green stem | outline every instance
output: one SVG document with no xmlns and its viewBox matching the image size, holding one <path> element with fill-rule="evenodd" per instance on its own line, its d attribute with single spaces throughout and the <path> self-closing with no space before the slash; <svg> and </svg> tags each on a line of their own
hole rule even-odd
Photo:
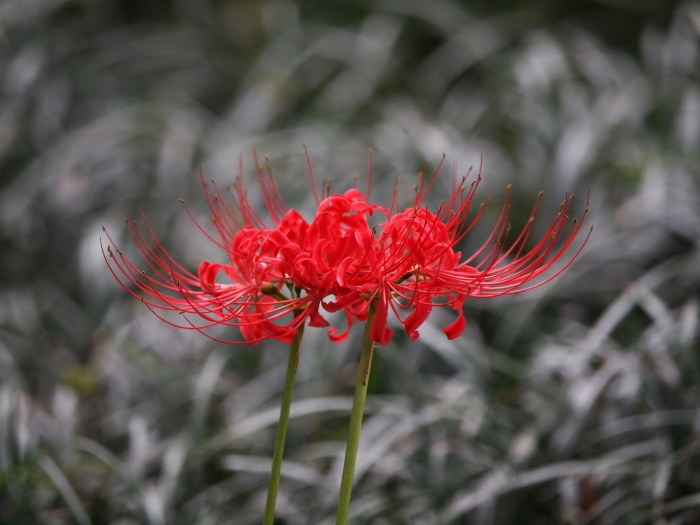
<svg viewBox="0 0 700 525">
<path fill-rule="evenodd" d="M 370 307 L 364 331 L 362 351 L 357 377 L 353 406 L 351 416 L 338 504 L 336 520 L 336 525 L 346 525 L 349 513 L 352 488 L 365 402 L 368 382 L 369 378 L 374 347 L 374 343 L 371 339 L 371 333 L 372 323 L 375 312 L 374 303 Z"/>
<path fill-rule="evenodd" d="M 263 525 L 273 525 L 283 457 L 286 436 L 289 418 L 296 372 L 299 359 L 299 350 L 305 324 L 301 324 L 294 337 L 290 346 L 289 357 L 285 381 L 279 420 L 276 437 L 269 485 L 266 503 Z"/>
</svg>

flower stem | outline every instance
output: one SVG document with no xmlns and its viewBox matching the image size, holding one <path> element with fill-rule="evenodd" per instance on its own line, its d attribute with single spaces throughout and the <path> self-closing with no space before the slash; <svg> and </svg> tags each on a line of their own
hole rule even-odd
<svg viewBox="0 0 700 525">
<path fill-rule="evenodd" d="M 375 308 L 373 303 L 370 307 L 365 327 L 363 338 L 362 352 L 358 371 L 353 406 L 351 416 L 341 483 L 336 520 L 336 525 L 346 525 L 348 519 L 355 467 L 359 442 L 368 382 L 369 378 L 374 347 L 374 343 L 371 339 L 371 331 Z"/>
<path fill-rule="evenodd" d="M 304 324 L 301 324 L 296 333 L 290 346 L 289 357 L 277 430 L 270 478 L 266 503 L 263 525 L 273 525 L 282 463 L 286 436 L 289 418 L 296 372 L 298 366 L 300 345 L 304 329 Z"/>
</svg>

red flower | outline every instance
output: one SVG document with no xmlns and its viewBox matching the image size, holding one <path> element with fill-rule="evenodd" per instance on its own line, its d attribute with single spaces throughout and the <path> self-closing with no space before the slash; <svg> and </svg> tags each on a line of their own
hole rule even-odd
<svg viewBox="0 0 700 525">
<path fill-rule="evenodd" d="M 202 331 L 216 325 L 239 326 L 246 342 L 254 344 L 263 339 L 271 338 L 290 343 L 297 330 L 310 315 L 318 324 L 318 319 L 306 308 L 309 298 L 299 297 L 299 289 L 288 279 L 292 271 L 282 254 L 309 228 L 307 222 L 294 210 L 287 211 L 281 199 L 268 163 L 267 172 L 259 167 L 258 174 L 261 190 L 275 228 L 267 228 L 251 206 L 239 176 L 235 184 L 227 189 L 234 204 L 233 210 L 226 204 L 219 189 L 212 180 L 214 195 L 210 195 L 208 185 L 202 180 L 218 235 L 218 239 L 211 236 L 200 226 L 201 231 L 224 251 L 228 260 L 227 264 L 201 262 L 196 275 L 188 271 L 174 260 L 162 245 L 146 220 L 147 236 L 133 220 L 126 221 L 150 272 L 141 270 L 124 256 L 120 250 L 115 254 L 108 245 L 105 258 L 112 272 L 128 291 L 140 299 L 165 322 L 174 326 Z M 157 309 L 195 315 L 202 320 L 195 324 L 190 316 L 184 315 L 185 324 L 176 323 L 166 319 L 157 313 Z M 284 296 L 281 290 L 289 287 L 290 297 Z M 231 282 L 224 283 L 219 280 L 221 273 Z M 136 291 L 126 286 L 125 279 L 133 284 Z"/>
<path fill-rule="evenodd" d="M 529 237 L 539 202 L 535 206 L 525 227 L 507 250 L 505 245 L 510 228 L 508 221 L 510 207 L 506 198 L 497 223 L 484 244 L 473 254 L 464 259 L 454 248 L 480 218 L 485 208 L 483 203 L 470 220 L 473 196 L 481 179 L 480 175 L 466 188 L 466 176 L 455 185 L 449 199 L 443 202 L 436 215 L 421 205 L 440 171 L 441 163 L 426 186 L 422 176 L 412 208 L 396 213 L 366 203 L 367 198 L 356 190 L 331 197 L 322 203 L 306 240 L 308 244 L 289 263 L 295 270 L 290 278 L 304 288 L 309 295 L 316 294 L 313 312 L 318 313 L 317 302 L 332 294 L 334 300 L 322 303 L 327 311 L 344 309 L 349 330 L 354 318 L 365 319 L 370 303 L 375 302 L 376 308 L 371 336 L 374 341 L 385 344 L 392 338 L 392 331 L 387 328 L 388 314 L 390 308 L 403 324 L 411 340 L 420 336 L 417 330 L 428 317 L 434 305 L 448 305 L 457 311 L 457 319 L 443 330 L 450 340 L 458 337 L 467 325 L 461 307 L 467 297 L 489 297 L 526 291 L 543 284 L 560 274 L 576 257 L 587 241 L 587 237 L 565 265 L 553 274 L 545 273 L 568 252 L 581 229 L 588 206 L 580 219 L 568 219 L 573 196 L 564 200 L 556 217 L 543 237 L 528 248 Z M 370 230 L 364 216 L 380 210 L 388 218 L 376 235 Z M 342 340 L 348 333 L 338 334 L 332 330 L 330 334 L 333 340 Z M 411 310 L 404 318 L 401 310 Z"/>
<path fill-rule="evenodd" d="M 526 226 L 507 250 L 505 244 L 509 232 L 508 217 L 510 207 L 506 198 L 497 223 L 484 244 L 473 254 L 465 258 L 455 248 L 479 219 L 486 208 L 483 203 L 470 219 L 473 198 L 481 177 L 465 187 L 467 176 L 455 182 L 451 196 L 433 214 L 422 203 L 439 173 L 442 161 L 426 186 L 422 175 L 412 207 L 395 213 L 397 190 L 388 209 L 368 203 L 368 197 L 355 188 L 342 195 L 325 195 L 311 224 L 294 210 L 287 211 L 275 186 L 271 168 L 257 170 L 261 189 L 275 227 L 267 228 L 247 201 L 240 177 L 229 190 L 236 212 L 227 206 L 215 184 L 213 198 L 203 182 L 219 239 L 201 230 L 227 254 L 227 264 L 201 262 L 196 276 L 177 264 L 163 247 L 147 223 L 148 237 L 130 219 L 127 223 L 151 272 L 141 271 L 117 250 L 118 257 L 108 248 L 114 267 L 109 266 L 119 280 L 119 273 L 136 286 L 137 291 L 129 291 L 153 309 L 161 309 L 199 316 L 203 322 L 196 324 L 186 315 L 187 325 L 168 323 L 185 328 L 201 330 L 217 325 L 239 326 L 246 342 L 255 343 L 267 337 L 289 342 L 308 318 L 310 326 L 325 327 L 329 324 L 319 311 L 345 311 L 347 328 L 340 334 L 334 327 L 328 330 L 332 341 L 344 341 L 355 319 L 365 320 L 372 302 L 376 308 L 371 334 L 372 340 L 386 345 L 393 335 L 387 327 L 389 309 L 401 320 L 411 340 L 419 336 L 417 329 L 426 321 L 434 305 L 448 305 L 457 311 L 457 320 L 443 329 L 450 340 L 460 335 L 466 324 L 461 308 L 467 297 L 489 297 L 526 291 L 551 280 L 567 267 L 580 252 L 588 236 L 564 266 L 551 275 L 545 273 L 569 251 L 582 226 L 583 218 L 568 220 L 572 198 L 566 198 L 548 231 L 539 241 L 527 247 L 537 204 Z M 368 217 L 377 212 L 386 219 L 377 229 L 369 227 Z M 310 164 L 311 183 L 318 201 Z M 219 281 L 222 272 L 230 282 Z"/>
</svg>

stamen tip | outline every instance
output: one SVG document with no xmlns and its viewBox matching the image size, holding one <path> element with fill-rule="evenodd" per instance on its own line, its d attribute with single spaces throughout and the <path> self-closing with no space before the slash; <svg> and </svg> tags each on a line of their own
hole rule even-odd
<svg viewBox="0 0 700 525">
<path fill-rule="evenodd" d="M 179 199 L 179 202 L 184 204 L 185 202 L 185 200 L 183 199 Z"/>
<path fill-rule="evenodd" d="M 512 184 L 508 184 L 506 187 L 506 190 L 511 190 L 512 188 Z"/>
<path fill-rule="evenodd" d="M 369 155 L 373 155 L 373 150 L 372 148 L 368 148 L 368 150 L 367 150 Z"/>
<path fill-rule="evenodd" d="M 538 197 L 542 197 L 544 195 L 544 191 L 540 191 L 538 195 Z"/>
</svg>

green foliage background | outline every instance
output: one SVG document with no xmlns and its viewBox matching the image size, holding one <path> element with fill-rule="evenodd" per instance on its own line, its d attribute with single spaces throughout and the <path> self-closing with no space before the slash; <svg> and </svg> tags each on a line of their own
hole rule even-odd
<svg viewBox="0 0 700 525">
<path fill-rule="evenodd" d="M 523 295 L 466 303 L 468 330 L 452 343 L 440 332 L 450 313 L 436 311 L 413 343 L 399 330 L 392 343 L 377 352 L 351 515 L 357 524 L 691 524 L 700 521 L 698 301 L 700 278 L 700 37 L 700 3 L 617 0 L 560 2 L 379 0 L 362 2 L 270 1 L 4 0 L 0 5 L 0 524 L 251 524 L 260 522 L 285 365 L 285 345 L 225 346 L 163 324 L 121 289 L 107 270 L 99 246 L 104 225 L 129 255 L 135 252 L 123 219 L 142 208 L 165 245 L 189 268 L 221 255 L 199 235 L 176 200 L 183 197 L 203 223 L 207 218 L 197 170 L 226 184 L 237 174 L 241 156 L 253 203 L 263 209 L 254 184 L 251 149 L 270 156 L 287 204 L 311 214 L 313 205 L 301 142 L 308 143 L 316 172 L 343 192 L 366 167 L 368 146 L 375 150 L 373 200 L 387 203 L 397 174 L 406 203 L 424 161 L 434 168 L 444 151 L 459 173 L 483 162 L 482 198 L 502 202 L 505 184 L 514 183 L 514 229 L 523 224 L 539 190 L 546 192 L 537 227 L 543 232 L 566 191 L 591 195 L 591 222 L 597 228 L 579 260 L 556 281 Z M 324 331 L 309 329 L 305 335 L 278 509 L 280 524 L 332 523 L 359 344 L 359 330 L 345 344 L 331 345 Z M 461 249 L 479 246 L 493 217 L 488 216 Z M 446 176 L 433 192 L 435 206 L 450 188 Z"/>
</svg>

